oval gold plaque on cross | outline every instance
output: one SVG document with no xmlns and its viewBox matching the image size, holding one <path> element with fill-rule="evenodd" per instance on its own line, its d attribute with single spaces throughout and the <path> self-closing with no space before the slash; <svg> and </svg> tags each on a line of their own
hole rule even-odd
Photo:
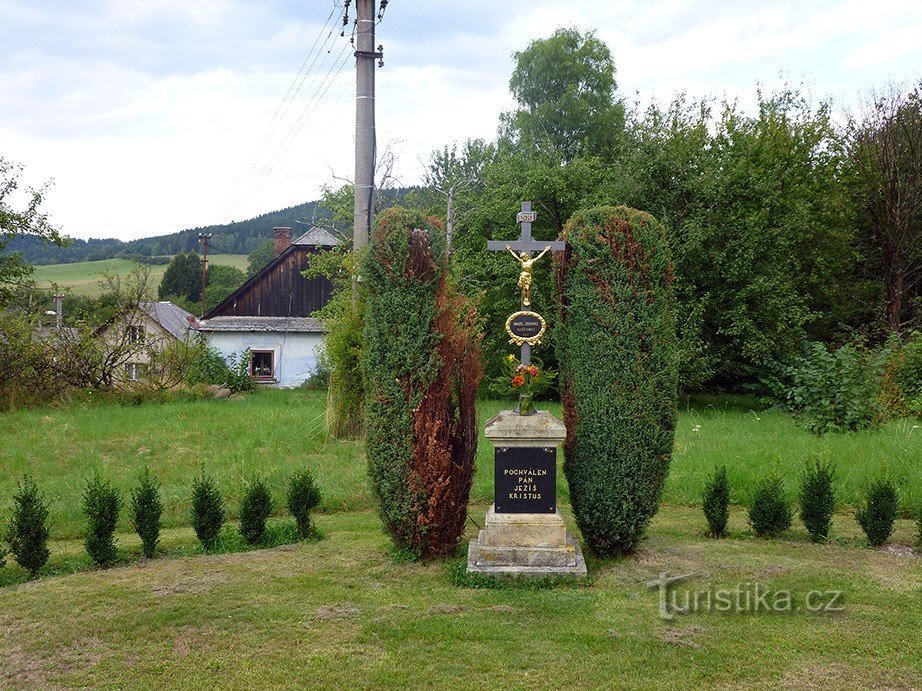
<svg viewBox="0 0 922 691">
<path fill-rule="evenodd" d="M 543 317 L 535 312 L 527 311 L 520 311 L 509 315 L 505 325 L 505 331 L 510 337 L 510 342 L 519 346 L 526 344 L 532 346 L 539 345 L 546 329 L 546 323 Z"/>
</svg>

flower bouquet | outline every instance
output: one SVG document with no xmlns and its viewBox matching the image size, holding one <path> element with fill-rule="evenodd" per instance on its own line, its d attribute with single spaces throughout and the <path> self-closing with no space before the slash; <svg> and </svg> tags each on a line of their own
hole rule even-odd
<svg viewBox="0 0 922 691">
<path fill-rule="evenodd" d="M 519 400 L 515 410 L 519 415 L 530 415 L 536 412 L 534 405 L 534 397 L 548 386 L 556 376 L 556 372 L 543 369 L 541 361 L 535 358 L 531 364 L 527 365 L 522 364 L 514 355 L 510 354 L 503 361 L 503 375 L 493 378 L 490 388 L 493 392 L 503 395 L 518 394 Z"/>
</svg>

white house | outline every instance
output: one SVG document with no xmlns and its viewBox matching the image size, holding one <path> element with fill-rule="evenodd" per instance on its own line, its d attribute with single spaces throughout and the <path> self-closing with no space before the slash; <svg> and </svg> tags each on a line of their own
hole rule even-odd
<svg viewBox="0 0 922 691">
<path fill-rule="evenodd" d="M 143 301 L 137 304 L 137 309 L 122 315 L 99 328 L 97 334 L 107 346 L 108 357 L 117 359 L 121 379 L 128 381 L 136 381 L 146 375 L 153 353 L 162 349 L 172 342 L 185 340 L 190 328 L 195 322 L 195 316 L 169 301 L 149 302 Z"/>
<path fill-rule="evenodd" d="M 306 317 L 274 317 L 219 316 L 200 320 L 197 330 L 205 335 L 209 344 L 217 349 L 226 359 L 232 355 L 239 355 L 248 349 L 251 353 L 250 374 L 262 383 L 282 387 L 293 387 L 301 384 L 317 371 L 319 350 L 324 341 L 324 332 L 318 319 Z"/>
<path fill-rule="evenodd" d="M 326 304 L 332 293 L 332 283 L 324 277 L 307 279 L 301 275 L 312 257 L 321 251 L 339 245 L 340 241 L 321 228 L 313 228 L 292 243 L 290 228 L 275 228 L 276 257 L 218 305 L 194 326 L 225 358 L 249 350 L 251 354 L 249 366 L 251 375 L 267 385 L 286 387 L 298 386 L 317 371 L 319 351 L 324 341 L 324 331 L 319 321 L 311 315 Z"/>
</svg>

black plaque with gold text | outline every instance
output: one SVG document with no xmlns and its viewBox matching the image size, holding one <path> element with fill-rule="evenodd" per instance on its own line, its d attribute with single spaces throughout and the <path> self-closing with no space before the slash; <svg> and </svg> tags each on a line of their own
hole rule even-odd
<svg viewBox="0 0 922 691">
<path fill-rule="evenodd" d="M 495 512 L 500 513 L 554 513 L 556 509 L 556 447 L 500 447 L 495 448 Z"/>
</svg>

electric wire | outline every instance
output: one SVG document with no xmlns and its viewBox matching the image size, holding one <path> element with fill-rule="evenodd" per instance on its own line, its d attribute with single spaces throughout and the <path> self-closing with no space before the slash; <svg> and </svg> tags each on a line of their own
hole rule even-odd
<svg viewBox="0 0 922 691">
<path fill-rule="evenodd" d="M 245 195 L 241 196 L 231 211 L 231 215 L 240 207 L 245 205 L 262 186 L 280 161 L 288 146 L 299 133 L 310 118 L 316 111 L 328 91 L 344 68 L 350 57 L 347 53 L 348 44 L 344 44 L 342 49 L 325 76 L 318 83 L 301 112 L 299 116 L 260 173 L 256 181 Z"/>
<path fill-rule="evenodd" d="M 268 125 L 248 162 L 229 189 L 227 196 L 222 206 L 227 207 L 242 180 L 251 174 L 258 162 L 261 155 L 281 125 L 294 101 L 300 93 L 307 78 L 333 34 L 334 30 L 330 23 L 337 11 L 335 4 L 321 28 L 282 100 L 278 105 Z M 320 39 L 326 31 L 327 35 L 321 44 Z"/>
</svg>

